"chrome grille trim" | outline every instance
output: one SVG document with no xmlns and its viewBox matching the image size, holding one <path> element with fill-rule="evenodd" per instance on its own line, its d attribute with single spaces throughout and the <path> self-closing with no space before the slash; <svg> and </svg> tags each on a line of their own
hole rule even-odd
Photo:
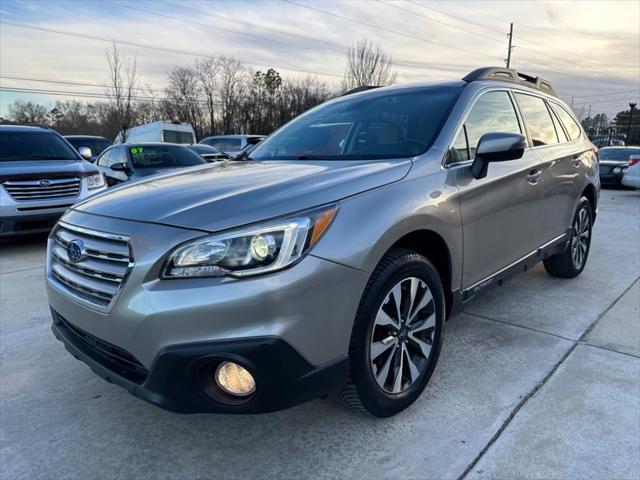
<svg viewBox="0 0 640 480">
<path fill-rule="evenodd" d="M 47 180 L 47 185 L 40 185 L 41 180 L 9 180 L 1 183 L 10 196 L 17 201 L 42 200 L 52 198 L 75 197 L 80 193 L 81 181 L 79 178 L 69 178 L 65 179 Z"/>
<path fill-rule="evenodd" d="M 47 277 L 49 282 L 61 292 L 75 301 L 96 310 L 107 312 L 111 310 L 134 264 L 128 237 L 79 227 L 59 220 L 49 240 L 47 262 Z M 80 240 L 85 244 L 86 257 L 75 264 L 70 260 L 67 251 L 68 243 L 74 240 Z"/>
</svg>

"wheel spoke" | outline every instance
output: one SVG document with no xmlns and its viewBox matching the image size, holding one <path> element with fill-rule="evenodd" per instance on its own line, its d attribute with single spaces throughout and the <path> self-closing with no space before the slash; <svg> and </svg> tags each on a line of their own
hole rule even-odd
<svg viewBox="0 0 640 480">
<path fill-rule="evenodd" d="M 393 288 L 391 292 L 391 296 L 393 299 L 394 304 L 397 317 L 398 326 L 402 319 L 401 310 L 401 304 L 402 294 L 401 281 Z"/>
<path fill-rule="evenodd" d="M 414 306 L 418 292 L 418 288 L 422 282 L 418 279 L 413 276 L 410 280 L 410 299 L 406 316 L 407 320 L 410 320 L 413 314 L 414 310 Z"/>
<path fill-rule="evenodd" d="M 402 349 L 396 349 L 395 357 L 399 357 L 397 361 L 393 363 L 398 363 L 398 369 L 396 370 L 392 393 L 399 393 L 402 389 L 402 379 L 404 363 Z"/>
<path fill-rule="evenodd" d="M 390 348 L 394 347 L 398 341 L 397 337 L 390 336 L 379 342 L 372 343 L 371 348 L 371 359 L 374 360 Z"/>
<path fill-rule="evenodd" d="M 377 369 L 376 374 L 376 379 L 379 385 L 384 388 L 387 379 L 389 374 L 389 370 L 393 360 L 395 356 L 395 347 L 389 354 L 387 358 L 384 362 L 381 367 Z"/>
<path fill-rule="evenodd" d="M 414 334 L 420 332 L 424 331 L 430 328 L 434 328 L 436 321 L 436 316 L 434 312 L 424 320 L 410 326 L 410 332 Z"/>
<path fill-rule="evenodd" d="M 403 344 L 402 347 L 403 353 L 406 357 L 407 364 L 409 368 L 409 376 L 411 385 L 418 377 L 420 373 L 418 368 L 412 360 L 408 350 L 406 344 Z"/>
<path fill-rule="evenodd" d="M 408 337 L 413 343 L 417 345 L 425 359 L 428 359 L 431 349 L 431 344 L 426 341 L 422 339 L 417 337 L 413 332 L 410 332 Z"/>
<path fill-rule="evenodd" d="M 433 299 L 431 292 L 428 288 L 424 290 L 422 297 L 419 302 L 417 306 L 411 311 L 411 314 L 409 319 L 409 323 L 411 323 L 418 313 L 420 311 L 424 308 L 430 304 Z"/>
<path fill-rule="evenodd" d="M 386 327 L 390 327 L 396 331 L 399 327 L 399 322 L 394 319 L 390 316 L 380 307 L 375 321 L 375 325 Z"/>
</svg>

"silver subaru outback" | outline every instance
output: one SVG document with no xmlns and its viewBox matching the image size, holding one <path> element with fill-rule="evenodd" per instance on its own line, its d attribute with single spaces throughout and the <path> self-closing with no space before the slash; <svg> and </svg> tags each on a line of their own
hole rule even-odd
<svg viewBox="0 0 640 480">
<path fill-rule="evenodd" d="M 243 157 L 145 181 L 96 196 L 71 208 L 54 228 L 48 243 L 47 280 L 54 334 L 74 356 L 88 364 L 94 372 L 143 399 L 175 412 L 255 413 L 282 409 L 335 391 L 347 404 L 384 418 L 409 406 L 423 391 L 436 367 L 447 319 L 488 288 L 542 261 L 550 275 L 567 278 L 579 276 L 587 261 L 600 188 L 596 152 L 572 113 L 547 81 L 501 68 L 482 68 L 454 82 L 371 89 L 337 98 L 313 109 L 285 125 Z"/>
</svg>

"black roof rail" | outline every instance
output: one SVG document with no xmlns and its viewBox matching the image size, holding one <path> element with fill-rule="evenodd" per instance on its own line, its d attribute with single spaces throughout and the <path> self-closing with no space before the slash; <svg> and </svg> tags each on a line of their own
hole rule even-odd
<svg viewBox="0 0 640 480">
<path fill-rule="evenodd" d="M 557 97 L 557 94 L 551 82 L 539 77 L 535 77 L 516 71 L 517 70 L 501 67 L 483 67 L 475 70 L 466 75 L 462 80 L 468 82 L 487 80 L 494 80 L 515 83 L 539 90 Z"/>
<path fill-rule="evenodd" d="M 380 86 L 360 86 L 355 88 L 354 88 L 343 93 L 341 96 L 345 96 L 365 91 L 373 89 L 380 88 Z"/>
</svg>

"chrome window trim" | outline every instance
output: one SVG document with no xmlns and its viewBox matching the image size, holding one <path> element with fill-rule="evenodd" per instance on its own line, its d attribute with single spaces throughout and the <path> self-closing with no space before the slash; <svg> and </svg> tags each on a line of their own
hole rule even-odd
<svg viewBox="0 0 640 480">
<path fill-rule="evenodd" d="M 60 226 L 66 229 L 80 233 L 89 236 L 122 242 L 126 242 L 129 253 L 129 260 L 124 274 L 115 293 L 110 302 L 106 305 L 100 305 L 80 297 L 59 281 L 55 279 L 52 273 L 51 263 L 53 255 L 51 245 L 56 242 L 55 238 L 49 237 L 47 246 L 46 269 L 46 276 L 48 283 L 60 293 L 72 301 L 95 311 L 105 314 L 110 312 L 120 296 L 127 280 L 135 264 L 133 253 L 130 242 L 131 237 L 124 235 L 110 233 L 81 227 L 62 221 L 58 221 L 52 232 L 55 236 L 56 227 Z"/>
</svg>

